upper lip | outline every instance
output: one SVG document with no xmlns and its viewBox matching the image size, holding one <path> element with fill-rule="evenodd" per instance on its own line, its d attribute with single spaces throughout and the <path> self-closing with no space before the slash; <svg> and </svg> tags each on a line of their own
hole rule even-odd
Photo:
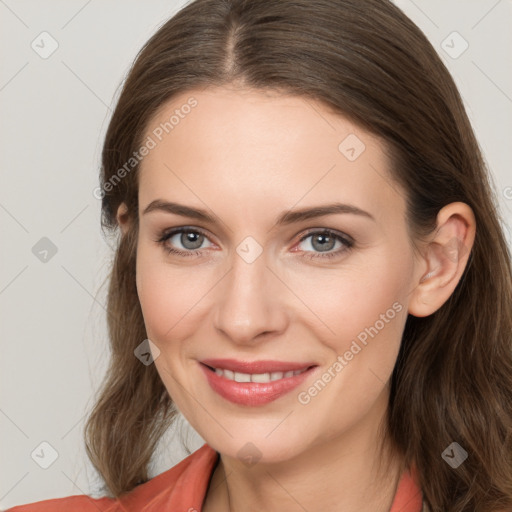
<svg viewBox="0 0 512 512">
<path fill-rule="evenodd" d="M 241 361 L 233 359 L 206 359 L 201 361 L 202 364 L 209 366 L 213 368 L 230 370 L 234 372 L 253 374 L 258 374 L 276 372 L 281 372 L 296 371 L 306 369 L 312 366 L 316 366 L 315 362 L 287 362 L 271 360 L 250 361 Z"/>
</svg>

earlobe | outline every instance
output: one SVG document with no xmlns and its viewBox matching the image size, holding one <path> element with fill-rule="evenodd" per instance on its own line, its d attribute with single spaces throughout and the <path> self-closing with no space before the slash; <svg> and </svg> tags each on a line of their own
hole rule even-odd
<svg viewBox="0 0 512 512">
<path fill-rule="evenodd" d="M 422 269 L 427 269 L 420 277 L 409 302 L 409 313 L 414 316 L 421 317 L 428 316 L 440 308 L 450 297 L 460 280 L 467 264 L 474 241 L 476 232 L 476 221 L 472 210 L 466 203 L 456 202 L 446 206 L 439 211 L 437 218 L 437 228 L 426 248 L 422 263 Z"/>
<path fill-rule="evenodd" d="M 125 234 L 128 228 L 129 222 L 127 212 L 128 214 L 128 209 L 125 203 L 123 201 L 119 206 L 116 215 L 117 222 L 123 234 Z"/>
</svg>

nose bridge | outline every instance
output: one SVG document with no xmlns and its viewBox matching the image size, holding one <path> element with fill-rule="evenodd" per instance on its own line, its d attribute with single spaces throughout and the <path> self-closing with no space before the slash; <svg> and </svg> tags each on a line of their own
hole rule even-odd
<svg viewBox="0 0 512 512">
<path fill-rule="evenodd" d="M 267 266 L 267 258 L 261 246 L 255 244 L 253 240 L 244 240 L 232 254 L 231 269 L 224 278 L 215 302 L 215 326 L 222 331 L 234 341 L 243 342 L 250 341 L 261 333 L 281 330 L 284 326 L 284 308 L 279 307 L 279 299 L 278 280 Z"/>
</svg>

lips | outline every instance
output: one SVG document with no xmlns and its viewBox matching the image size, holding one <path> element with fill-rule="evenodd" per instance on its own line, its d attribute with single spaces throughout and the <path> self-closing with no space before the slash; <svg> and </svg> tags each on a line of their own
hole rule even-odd
<svg viewBox="0 0 512 512">
<path fill-rule="evenodd" d="M 200 362 L 199 366 L 212 390 L 227 400 L 238 405 L 249 406 L 261 406 L 274 401 L 296 388 L 317 373 L 320 367 L 314 363 L 308 363 L 269 361 L 242 362 L 230 359 L 210 359 Z"/>
</svg>

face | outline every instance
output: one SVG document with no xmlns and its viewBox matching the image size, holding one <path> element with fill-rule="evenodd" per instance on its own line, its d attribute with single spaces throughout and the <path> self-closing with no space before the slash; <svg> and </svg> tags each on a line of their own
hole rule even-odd
<svg viewBox="0 0 512 512">
<path fill-rule="evenodd" d="M 389 176 L 389 162 L 381 141 L 321 104 L 299 97 L 225 88 L 190 91 L 174 98 L 152 119 L 146 134 L 155 144 L 141 163 L 139 188 L 139 233 L 137 254 L 136 283 L 148 336 L 159 350 L 155 365 L 172 399 L 191 425 L 216 451 L 235 457 L 248 442 L 256 447 L 263 461 L 281 461 L 376 422 L 387 406 L 389 380 L 396 360 L 408 309 L 409 296 L 418 275 L 406 224 L 404 195 Z M 234 359 L 240 375 L 210 371 L 202 362 L 214 359 Z M 277 373 L 284 363 L 296 363 L 295 368 L 310 370 L 293 377 Z M 243 367 L 242 362 L 275 361 L 277 366 Z M 171 129 L 161 130 L 177 110 Z M 233 378 L 244 381 L 277 379 L 271 382 L 233 382 Z M 313 210 L 345 204 L 330 212 Z M 229 364 L 217 361 L 214 366 L 228 368 Z"/>
</svg>

